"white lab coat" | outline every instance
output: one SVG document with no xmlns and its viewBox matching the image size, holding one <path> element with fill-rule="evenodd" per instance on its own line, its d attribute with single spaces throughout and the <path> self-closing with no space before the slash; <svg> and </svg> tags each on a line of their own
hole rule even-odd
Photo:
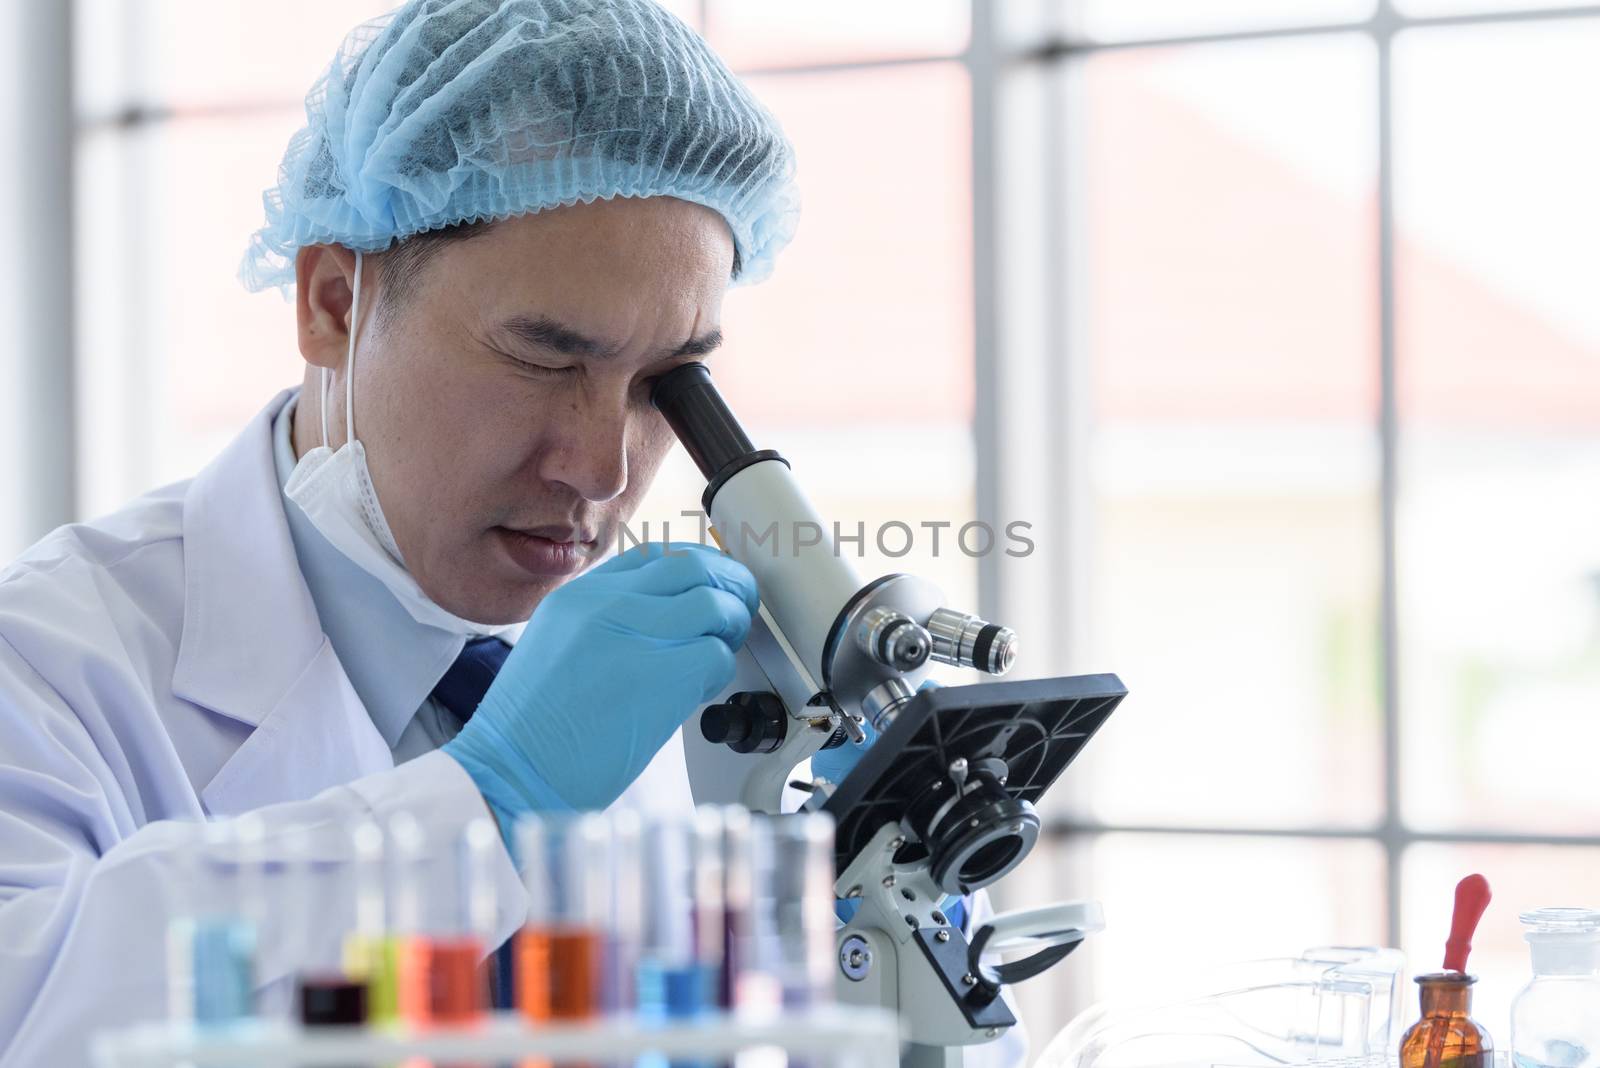
<svg viewBox="0 0 1600 1068">
<path fill-rule="evenodd" d="M 324 636 L 293 551 L 271 453 L 271 422 L 288 393 L 277 397 L 195 480 L 158 490 L 103 520 L 58 529 L 0 575 L 0 1065 L 9 1068 L 85 1064 L 87 1033 L 164 1014 L 164 932 L 170 914 L 196 911 L 231 887 L 208 888 L 206 867 L 196 861 L 200 826 L 181 822 L 259 810 L 266 821 L 268 855 L 283 854 L 288 830 L 310 829 L 319 852 L 340 848 L 338 828 L 408 808 L 433 828 L 429 850 L 444 861 L 465 823 L 488 812 L 469 776 L 442 752 L 397 767 Z M 281 999 L 297 945 L 335 942 L 347 916 L 325 909 L 326 931 L 278 930 L 281 914 L 267 911 L 258 978 Z M 692 805 L 679 742 L 674 738 L 624 796 L 660 812 Z M 502 936 L 521 922 L 522 890 L 503 851 L 495 865 Z M 421 868 L 441 886 L 423 900 L 445 900 L 455 865 L 431 862 Z M 289 920 L 316 924 L 318 913 Z"/>
<path fill-rule="evenodd" d="M 309 834 L 316 852 L 339 852 L 351 824 L 409 809 L 427 824 L 434 862 L 420 868 L 444 897 L 456 867 L 447 859 L 463 826 L 488 812 L 470 778 L 449 756 L 435 751 L 398 767 L 325 638 L 293 550 L 273 462 L 271 425 L 289 393 L 278 395 L 194 480 L 157 490 L 107 518 L 58 529 L 0 574 L 0 1068 L 58 1068 L 87 1063 L 87 1039 L 94 1032 L 164 1015 L 165 929 L 169 916 L 197 912 L 234 891 L 198 861 L 204 848 L 199 820 L 260 811 L 268 856 L 299 855 Z M 337 910 L 304 910 L 296 916 L 272 907 L 263 914 L 257 975 L 268 1000 L 285 1001 L 299 946 L 336 943 L 349 918 Z M 620 801 L 663 813 L 692 806 L 679 737 L 674 737 Z M 493 875 L 499 904 L 498 937 L 508 936 L 523 919 L 523 894 L 508 855 L 498 850 Z"/>
</svg>

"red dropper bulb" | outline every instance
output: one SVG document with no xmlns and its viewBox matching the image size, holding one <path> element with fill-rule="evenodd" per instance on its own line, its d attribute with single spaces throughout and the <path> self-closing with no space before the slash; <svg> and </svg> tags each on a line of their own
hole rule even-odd
<svg viewBox="0 0 1600 1068">
<path fill-rule="evenodd" d="M 1456 887 L 1454 912 L 1443 965 L 1445 970 L 1464 973 L 1472 946 L 1472 937 L 1491 899 L 1490 886 L 1482 874 L 1473 874 L 1461 880 Z"/>
</svg>

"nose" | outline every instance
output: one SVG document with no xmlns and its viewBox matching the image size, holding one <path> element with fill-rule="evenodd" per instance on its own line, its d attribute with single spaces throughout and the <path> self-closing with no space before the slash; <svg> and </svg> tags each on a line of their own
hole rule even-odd
<svg viewBox="0 0 1600 1068">
<path fill-rule="evenodd" d="M 628 480 L 627 444 L 629 428 L 629 414 L 624 400 L 608 400 L 604 402 L 580 403 L 566 410 L 555 429 L 554 439 L 544 453 L 539 473 L 546 481 L 562 483 L 592 503 L 604 503 L 617 497 L 625 490 Z"/>
</svg>

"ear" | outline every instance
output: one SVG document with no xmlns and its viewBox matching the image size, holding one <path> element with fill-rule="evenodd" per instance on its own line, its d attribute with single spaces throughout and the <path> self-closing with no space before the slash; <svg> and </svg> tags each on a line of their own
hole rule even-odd
<svg viewBox="0 0 1600 1068">
<path fill-rule="evenodd" d="M 315 245 L 300 248 L 296 257 L 296 295 L 299 348 L 304 359 L 312 366 L 334 370 L 342 368 L 347 355 L 356 254 L 340 245 Z"/>
</svg>

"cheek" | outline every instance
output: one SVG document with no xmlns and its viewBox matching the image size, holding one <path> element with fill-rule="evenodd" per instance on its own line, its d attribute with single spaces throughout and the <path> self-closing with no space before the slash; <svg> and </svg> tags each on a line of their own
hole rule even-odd
<svg viewBox="0 0 1600 1068">
<path fill-rule="evenodd" d="M 521 396 L 493 373 L 487 373 L 470 359 L 420 340 L 393 355 L 373 391 L 381 395 L 382 415 L 357 428 L 363 438 L 382 432 L 381 452 L 393 477 L 406 482 L 406 504 L 429 516 L 462 512 L 495 497 L 495 488 L 513 480 L 537 444 L 530 440 L 530 425 Z"/>
<path fill-rule="evenodd" d="M 479 519 L 486 508 L 498 520 L 522 508 L 527 494 L 539 481 L 540 456 L 552 446 L 552 436 L 559 436 L 558 421 L 538 418 L 533 413 L 543 410 L 540 401 L 524 384 L 508 383 L 488 375 L 463 394 L 451 414 L 451 425 L 446 428 L 443 449 L 448 459 L 444 464 L 445 491 Z"/>
<path fill-rule="evenodd" d="M 677 440 L 670 428 L 658 414 L 652 410 L 640 418 L 640 426 L 630 437 L 628 453 L 630 475 L 628 488 L 630 496 L 642 495 L 648 488 L 650 482 Z"/>
</svg>

